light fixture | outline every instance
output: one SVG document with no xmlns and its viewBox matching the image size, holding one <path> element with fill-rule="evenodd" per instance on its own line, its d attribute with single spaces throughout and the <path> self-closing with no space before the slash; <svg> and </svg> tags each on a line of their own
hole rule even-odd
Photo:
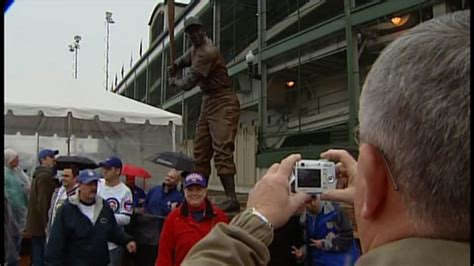
<svg viewBox="0 0 474 266">
<path fill-rule="evenodd" d="M 249 51 L 245 58 L 248 65 L 249 64 L 253 64 L 253 63 L 255 59 L 255 57 L 252 51 L 250 49 Z"/>
<path fill-rule="evenodd" d="M 258 66 L 256 63 L 254 66 L 255 56 L 251 50 L 250 50 L 246 56 L 245 59 L 247 63 L 249 78 L 258 79 L 258 80 L 262 78 L 261 77 L 259 73 L 258 75 Z"/>
<path fill-rule="evenodd" d="M 405 14 L 407 15 L 399 16 L 395 16 L 390 19 L 390 21 L 394 26 L 398 27 L 403 25 L 407 22 L 409 18 L 409 14 Z"/>
<path fill-rule="evenodd" d="M 81 40 L 82 39 L 81 36 L 77 35 L 76 34 L 73 38 L 74 42 L 68 45 L 68 48 L 71 53 L 74 53 L 74 78 L 77 79 L 77 62 L 78 50 L 80 47 L 79 43 Z"/>
<path fill-rule="evenodd" d="M 294 80 L 287 80 L 285 83 L 286 87 L 289 88 L 293 88 L 295 85 L 296 84 Z"/>
<path fill-rule="evenodd" d="M 74 41 L 77 43 L 79 43 L 81 40 L 82 39 L 81 36 L 77 35 L 74 36 Z"/>
<path fill-rule="evenodd" d="M 400 24 L 402 20 L 402 18 L 398 16 L 394 17 L 392 17 L 391 20 L 392 24 L 396 25 L 396 26 L 400 25 Z"/>
<path fill-rule="evenodd" d="M 115 23 L 112 17 L 112 12 L 106 11 L 105 15 L 106 21 L 106 22 L 111 23 Z"/>
</svg>

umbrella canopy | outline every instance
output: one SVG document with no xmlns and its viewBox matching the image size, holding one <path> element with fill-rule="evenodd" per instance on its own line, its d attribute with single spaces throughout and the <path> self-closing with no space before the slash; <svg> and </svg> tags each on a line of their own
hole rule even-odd
<svg viewBox="0 0 474 266">
<path fill-rule="evenodd" d="M 98 167 L 98 165 L 93 160 L 86 157 L 80 156 L 60 156 L 56 158 L 56 162 L 57 168 L 58 170 L 62 170 L 69 167 L 73 166 L 78 168 L 79 170 L 88 169 L 94 169 Z"/>
<path fill-rule="evenodd" d="M 193 171 L 193 159 L 190 157 L 182 153 L 178 152 L 164 152 L 154 155 L 150 160 L 150 161 L 155 163 L 161 165 L 183 171 L 189 172 Z"/>
<path fill-rule="evenodd" d="M 144 168 L 131 164 L 125 164 L 122 168 L 122 173 L 123 175 L 137 177 L 150 178 L 151 176 L 148 171 L 147 172 Z"/>
</svg>

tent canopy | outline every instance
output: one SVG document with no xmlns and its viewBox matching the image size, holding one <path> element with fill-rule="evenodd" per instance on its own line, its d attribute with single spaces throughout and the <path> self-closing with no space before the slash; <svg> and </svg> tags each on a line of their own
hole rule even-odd
<svg viewBox="0 0 474 266">
<path fill-rule="evenodd" d="M 118 122 L 122 121 L 126 123 L 143 124 L 147 122 L 153 125 L 167 125 L 170 121 L 177 125 L 182 125 L 181 116 L 146 104 L 134 100 L 114 93 L 108 92 L 101 88 L 77 90 L 70 88 L 59 88 L 51 87 L 46 90 L 34 89 L 6 89 L 5 94 L 4 116 L 10 111 L 14 116 L 37 116 L 42 114 L 47 117 L 66 117 L 70 112 L 73 118 L 91 120 L 97 118 L 102 121 L 113 122 Z"/>
<path fill-rule="evenodd" d="M 155 165 L 145 160 L 154 153 L 176 150 L 176 144 L 180 139 L 182 121 L 181 116 L 125 97 L 111 92 L 107 92 L 102 88 L 85 88 L 79 90 L 71 88 L 59 88 L 51 86 L 43 88 L 18 88 L 6 87 L 4 102 L 4 134 L 5 146 L 17 150 L 21 155 L 22 168 L 31 169 L 37 164 L 36 153 L 43 148 L 60 149 L 60 155 L 74 155 L 85 156 L 97 161 L 103 161 L 107 156 L 114 155 L 121 157 L 124 163 L 131 163 L 145 168 L 154 176 L 162 177 L 166 174 L 166 170 L 158 170 Z M 158 183 L 161 181 L 152 179 L 150 183 Z"/>
</svg>

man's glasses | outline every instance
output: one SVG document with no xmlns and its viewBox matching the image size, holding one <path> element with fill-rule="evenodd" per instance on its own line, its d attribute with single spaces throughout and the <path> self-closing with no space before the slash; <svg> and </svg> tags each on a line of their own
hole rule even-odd
<svg viewBox="0 0 474 266">
<path fill-rule="evenodd" d="M 395 192 L 396 191 L 399 191 L 399 187 L 395 181 L 394 177 L 393 179 L 392 171 L 389 165 L 385 155 L 383 151 L 379 148 L 375 146 L 378 152 L 382 158 L 386 167 L 388 170 L 388 174 L 391 181 L 394 187 Z M 358 146 L 360 145 L 360 140 L 359 125 L 357 125 L 354 129 L 354 139 L 355 141 Z"/>
</svg>

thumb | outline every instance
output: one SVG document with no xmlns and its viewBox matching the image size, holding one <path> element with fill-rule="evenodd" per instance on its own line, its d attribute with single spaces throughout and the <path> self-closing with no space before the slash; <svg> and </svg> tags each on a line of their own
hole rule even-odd
<svg viewBox="0 0 474 266">
<path fill-rule="evenodd" d="M 304 192 L 299 192 L 295 194 L 290 196 L 290 204 L 293 211 L 296 211 L 296 209 L 307 201 L 310 197 L 311 196 Z"/>
<path fill-rule="evenodd" d="M 348 187 L 350 188 L 329 190 L 325 192 L 320 196 L 321 200 L 337 201 L 347 203 L 351 205 L 355 204 L 354 203 L 355 192 L 355 188 L 353 187 Z"/>
</svg>

